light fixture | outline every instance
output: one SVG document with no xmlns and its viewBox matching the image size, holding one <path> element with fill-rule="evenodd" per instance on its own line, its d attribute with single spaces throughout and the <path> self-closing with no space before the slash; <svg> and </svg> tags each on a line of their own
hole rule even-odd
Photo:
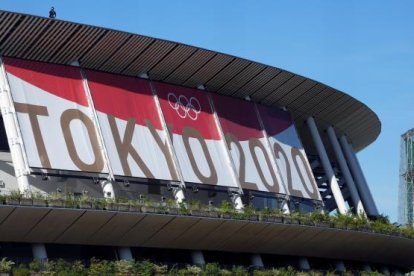
<svg viewBox="0 0 414 276">
<path fill-rule="evenodd" d="M 197 193 L 199 190 L 197 186 L 198 185 L 193 185 L 192 187 L 192 191 L 195 193 Z"/>
<path fill-rule="evenodd" d="M 201 90 L 205 90 L 206 88 L 203 84 L 199 84 L 198 86 L 197 84 L 197 89 Z"/>
<path fill-rule="evenodd" d="M 129 187 L 130 186 L 130 182 L 128 180 L 124 180 L 124 185 L 125 187 Z"/>
<path fill-rule="evenodd" d="M 247 101 L 251 101 L 251 98 L 249 95 L 245 96 L 244 100 L 245 99 Z"/>
<path fill-rule="evenodd" d="M 93 177 L 93 183 L 96 185 L 100 184 L 100 182 L 99 178 L 95 177 Z"/>
<path fill-rule="evenodd" d="M 142 72 L 144 73 L 140 73 L 138 76 L 139 78 L 148 79 L 149 79 L 149 76 L 147 72 Z"/>
<path fill-rule="evenodd" d="M 171 183 L 167 183 L 167 189 L 168 191 L 172 191 L 173 188 L 172 187 Z"/>
<path fill-rule="evenodd" d="M 42 175 L 41 176 L 43 181 L 45 181 L 49 180 L 49 175 L 48 177 L 47 173 L 42 173 Z"/>
</svg>

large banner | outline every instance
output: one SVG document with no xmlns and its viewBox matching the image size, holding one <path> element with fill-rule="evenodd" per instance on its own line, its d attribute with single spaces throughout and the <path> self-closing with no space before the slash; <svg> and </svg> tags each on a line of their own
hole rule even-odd
<svg viewBox="0 0 414 276">
<path fill-rule="evenodd" d="M 94 125 L 92 112 L 89 106 L 80 72 L 78 68 L 67 66 L 48 64 L 8 58 L 4 58 L 5 66 L 10 86 L 18 121 L 20 125 L 29 167 L 79 171 L 98 172 L 107 173 L 106 164 L 100 149 L 98 136 Z"/>
<path fill-rule="evenodd" d="M 156 179 L 173 180 L 178 180 L 178 176 L 168 144 L 166 140 L 167 134 L 162 125 L 153 95 L 148 81 L 134 78 L 92 71 L 86 71 L 88 83 L 108 154 L 111 166 L 115 175 L 121 175 Z"/>
<path fill-rule="evenodd" d="M 250 102 L 174 85 L 155 83 L 146 80 L 94 71 L 86 70 L 87 84 L 83 79 L 79 68 L 8 58 L 4 58 L 4 62 L 29 167 L 36 168 L 103 173 L 109 173 L 108 164 L 112 169 L 114 175 L 166 180 L 179 181 L 178 164 L 185 182 L 234 187 L 240 185 L 245 189 L 272 192 L 319 200 L 320 196 L 307 158 L 296 131 L 293 120 L 287 112 L 263 106 L 256 106 Z M 161 111 L 158 107 L 152 89 L 157 93 Z M 267 141 L 261 126 L 261 121 L 269 137 Z M 172 138 L 173 150 L 169 146 L 168 135 Z M 218 122 L 213 111 L 217 112 Z M 222 140 L 220 126 L 224 136 Z M 105 156 L 102 147 L 107 150 Z"/>
<path fill-rule="evenodd" d="M 155 83 L 155 88 L 159 98 L 161 108 L 166 122 L 172 133 L 172 140 L 183 175 L 185 181 L 190 182 L 233 187 L 237 187 L 237 183 L 233 176 L 231 167 L 224 143 L 221 139 L 208 98 L 208 94 L 192 89 L 160 83 Z"/>
<path fill-rule="evenodd" d="M 269 192 L 286 194 L 286 190 L 281 180 L 277 169 L 266 140 L 261 129 L 253 103 L 228 97 L 212 95 L 214 106 L 219 117 L 219 120 L 238 173 L 240 183 L 242 188 Z"/>
<path fill-rule="evenodd" d="M 290 195 L 306 198 L 321 200 L 319 192 L 311 169 L 306 155 L 295 128 L 294 122 L 289 113 L 274 108 L 258 105 L 259 114 L 269 138 L 281 175 L 288 190 Z"/>
</svg>

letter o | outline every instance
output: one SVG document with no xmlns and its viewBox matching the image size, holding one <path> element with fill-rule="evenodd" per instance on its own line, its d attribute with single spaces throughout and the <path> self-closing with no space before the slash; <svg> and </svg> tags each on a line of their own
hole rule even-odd
<svg viewBox="0 0 414 276">
<path fill-rule="evenodd" d="M 217 173 L 213 164 L 211 156 L 208 150 L 207 145 L 205 141 L 200 132 L 193 128 L 188 127 L 184 127 L 182 135 L 183 141 L 185 147 L 192 167 L 194 172 L 198 178 L 201 182 L 209 184 L 216 185 L 218 181 Z M 209 168 L 210 172 L 210 176 L 204 176 L 199 169 L 197 164 L 189 142 L 190 137 L 193 137 L 198 140 L 201 146 Z"/>
<path fill-rule="evenodd" d="M 104 167 L 104 161 L 101 154 L 99 146 L 98 138 L 95 129 L 94 124 L 89 117 L 79 110 L 75 109 L 68 109 L 62 113 L 60 122 L 63 134 L 67 147 L 70 157 L 75 165 L 82 171 L 97 172 L 101 172 Z M 72 134 L 70 130 L 70 123 L 76 119 L 81 121 L 83 123 L 87 130 L 89 138 L 95 158 L 94 162 L 92 164 L 88 164 L 82 161 L 77 153 L 75 145 Z"/>
</svg>

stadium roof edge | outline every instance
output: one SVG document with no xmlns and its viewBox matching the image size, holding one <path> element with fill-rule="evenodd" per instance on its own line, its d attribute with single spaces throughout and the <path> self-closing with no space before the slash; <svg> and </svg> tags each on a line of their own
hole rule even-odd
<svg viewBox="0 0 414 276">
<path fill-rule="evenodd" d="M 300 132 L 304 134 L 302 121 L 309 116 L 315 116 L 321 129 L 333 124 L 338 135 L 347 135 L 352 142 L 355 150 L 359 151 L 374 141 L 381 131 L 381 124 L 376 114 L 364 104 L 343 92 L 316 81 L 282 69 L 230 55 L 166 40 L 83 24 L 0 10 L 0 55 L 59 64 L 69 64 L 76 60 L 80 61 L 84 68 L 131 76 L 137 76 L 147 72 L 151 79 L 193 88 L 202 83 L 212 92 L 242 99 L 249 95 L 253 101 L 270 106 L 285 106 L 293 114 Z"/>
</svg>

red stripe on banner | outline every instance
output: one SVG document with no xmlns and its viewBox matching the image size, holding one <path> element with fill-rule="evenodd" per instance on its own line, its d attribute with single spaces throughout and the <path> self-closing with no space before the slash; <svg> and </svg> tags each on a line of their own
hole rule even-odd
<svg viewBox="0 0 414 276">
<path fill-rule="evenodd" d="M 159 129 L 163 129 L 157 110 L 154 98 L 151 91 L 149 81 L 136 78 L 105 73 L 87 70 L 86 74 L 94 105 L 97 111 L 112 115 L 118 118 L 125 120 L 135 118 L 136 124 L 145 125 L 145 120 L 150 120 L 155 128 Z"/>
<path fill-rule="evenodd" d="M 214 105 L 220 121 L 224 134 L 230 133 L 234 135 L 239 141 L 243 141 L 248 140 L 251 138 L 262 138 L 263 136 L 257 117 L 256 113 L 253 103 L 229 97 L 217 95 L 213 95 L 213 99 Z"/>
<path fill-rule="evenodd" d="M 88 106 L 87 98 L 84 89 L 82 79 L 79 68 L 69 66 L 59 65 L 37 62 L 5 57 L 4 60 L 6 71 L 11 74 L 45 91 L 59 97 L 79 104 L 84 106 Z"/>
<path fill-rule="evenodd" d="M 289 112 L 283 111 L 277 108 L 273 108 L 261 105 L 258 105 L 259 112 L 268 136 L 273 136 L 278 134 L 285 130 L 294 124 L 294 122 Z"/>
<path fill-rule="evenodd" d="M 199 131 L 204 139 L 215 140 L 220 140 L 220 137 L 209 102 L 208 95 L 204 92 L 194 89 L 177 86 L 161 83 L 155 83 L 155 85 L 160 102 L 161 108 L 167 124 L 172 126 L 173 133 L 181 135 L 184 128 L 191 128 Z"/>
</svg>

